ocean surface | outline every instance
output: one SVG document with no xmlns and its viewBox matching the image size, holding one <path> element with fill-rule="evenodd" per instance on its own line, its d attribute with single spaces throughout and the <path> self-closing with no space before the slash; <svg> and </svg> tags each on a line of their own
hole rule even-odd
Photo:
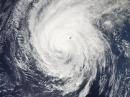
<svg viewBox="0 0 130 97">
<path fill-rule="evenodd" d="M 0 0 L 0 97 L 130 97 L 130 0 Z"/>
</svg>

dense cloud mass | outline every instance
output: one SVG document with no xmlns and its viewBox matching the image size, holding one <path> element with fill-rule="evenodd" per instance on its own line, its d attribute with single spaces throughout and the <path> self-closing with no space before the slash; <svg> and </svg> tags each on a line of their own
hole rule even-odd
<svg viewBox="0 0 130 97">
<path fill-rule="evenodd" d="M 130 6 L 130 0 L 0 0 L 0 97 L 130 97 Z"/>
</svg>

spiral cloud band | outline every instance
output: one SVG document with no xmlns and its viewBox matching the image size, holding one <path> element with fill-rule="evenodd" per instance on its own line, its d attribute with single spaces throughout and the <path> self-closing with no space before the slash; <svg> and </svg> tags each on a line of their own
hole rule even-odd
<svg viewBox="0 0 130 97">
<path fill-rule="evenodd" d="M 42 60 L 41 65 L 39 68 L 43 69 L 46 73 L 47 74 L 58 78 L 66 81 L 63 85 L 59 85 L 51 84 L 54 89 L 62 90 L 64 94 L 78 90 L 83 81 L 86 80 L 86 84 L 79 97 L 85 97 L 88 91 L 89 93 L 89 88 L 91 85 L 91 83 L 96 76 L 97 70 L 97 64 L 98 60 L 101 64 L 98 64 L 102 67 L 106 64 L 105 59 L 105 53 L 109 47 L 108 43 L 106 41 L 103 37 L 100 31 L 93 27 L 90 20 L 89 19 L 89 12 L 87 12 L 86 7 L 82 3 L 76 4 L 72 6 L 72 1 L 69 0 L 65 2 L 69 3 L 64 5 L 63 6 L 64 1 L 61 1 L 54 5 L 50 5 L 47 9 L 44 16 L 40 15 L 38 21 L 34 21 L 34 25 L 30 25 L 30 27 L 32 34 L 32 41 L 31 39 L 32 44 L 36 49 L 41 59 Z M 30 20 L 30 24 L 31 23 L 31 19 L 35 20 L 35 13 Z"/>
<path fill-rule="evenodd" d="M 125 27 L 128 21 L 129 13 L 130 11 L 128 7 L 130 2 L 127 0 L 87 0 L 34 0 L 36 1 L 28 0 L 19 0 L 16 4 L 13 11 L 12 17 L 10 17 L 10 28 L 15 32 L 14 36 L 13 41 L 10 46 L 11 50 L 10 55 L 12 58 L 14 64 L 17 72 L 22 71 L 16 74 L 17 83 L 22 84 L 30 81 L 29 77 L 35 80 L 32 85 L 30 85 L 31 89 L 27 92 L 26 97 L 48 97 L 49 93 L 53 95 L 50 97 L 89 97 L 93 91 L 98 91 L 98 95 L 104 95 L 100 97 L 130 97 L 130 74 L 129 76 L 130 68 L 130 45 L 129 40 L 130 34 L 127 34 L 130 30 Z M 33 90 L 32 86 L 36 86 L 36 81 L 39 91 Z M 38 96 L 38 91 L 41 94 L 45 94 L 47 95 Z M 32 90 L 35 96 L 34 96 L 29 93 Z M 10 36 L 7 34 L 9 36 L 8 40 L 11 40 Z M 124 58 L 125 61 L 119 61 Z M 58 91 L 58 96 L 55 95 Z M 124 38 L 126 34 L 127 38 Z M 20 80 L 25 80 L 23 82 Z"/>
</svg>

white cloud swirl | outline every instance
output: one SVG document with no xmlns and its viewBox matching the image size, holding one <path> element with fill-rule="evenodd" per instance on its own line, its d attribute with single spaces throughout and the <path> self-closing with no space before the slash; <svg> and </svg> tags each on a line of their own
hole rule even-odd
<svg viewBox="0 0 130 97">
<path fill-rule="evenodd" d="M 85 79 L 86 81 L 86 85 L 79 95 L 79 97 L 85 97 L 88 93 L 91 85 L 96 76 L 97 72 L 97 67 L 103 68 L 106 64 L 107 66 L 106 59 L 106 53 L 110 48 L 109 49 L 109 44 L 103 36 L 101 32 L 94 27 L 91 20 L 92 17 L 97 17 L 102 12 L 103 12 L 101 8 L 100 9 L 101 2 L 98 1 L 97 9 L 92 9 L 92 11 L 90 11 L 92 7 L 97 1 L 95 0 L 95 3 L 91 3 L 91 1 L 84 0 L 82 1 L 78 0 L 74 1 L 69 0 L 63 1 L 55 1 L 51 3 L 44 9 L 42 11 L 39 15 L 38 12 L 40 12 L 40 8 L 45 5 L 44 1 L 39 1 L 41 2 L 37 3 L 33 9 L 30 14 L 29 27 L 31 31 L 32 38 L 31 39 L 31 43 L 36 50 L 39 56 L 40 60 L 40 65 L 37 67 L 41 70 L 47 75 L 57 78 L 53 80 L 55 80 L 60 79 L 66 83 L 62 84 L 63 85 L 57 84 L 51 84 L 46 86 L 51 90 L 55 90 L 55 89 L 63 91 L 63 95 L 73 92 L 79 89 L 80 85 L 82 84 Z M 104 6 L 101 6 L 106 9 L 108 9 Z M 106 23 L 107 27 L 108 26 L 110 25 Z M 95 10 L 95 13 L 91 12 Z"/>
</svg>

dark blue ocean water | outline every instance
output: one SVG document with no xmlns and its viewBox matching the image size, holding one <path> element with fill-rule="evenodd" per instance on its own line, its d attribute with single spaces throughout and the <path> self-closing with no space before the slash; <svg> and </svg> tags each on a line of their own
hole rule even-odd
<svg viewBox="0 0 130 97">
<path fill-rule="evenodd" d="M 20 19 L 18 27 L 12 26 L 16 22 L 12 22 L 11 18 L 13 17 L 13 11 L 17 1 L 15 0 L 0 0 L 0 97 L 63 97 L 60 92 L 62 92 L 56 90 L 52 92 L 44 92 L 42 91 L 46 91 L 45 84 L 49 84 L 51 83 L 50 79 L 54 79 L 52 77 L 46 76 L 36 69 L 36 59 L 29 54 L 28 57 L 30 61 L 29 62 L 29 70 L 24 70 L 18 67 L 16 63 L 14 61 L 14 57 L 15 57 L 22 58 L 20 59 L 27 61 L 22 53 L 18 56 L 16 56 L 18 51 L 21 46 L 18 45 L 17 40 L 15 36 L 15 32 L 18 32 L 26 26 L 22 26 L 28 24 L 25 24 L 26 20 L 26 16 Z M 101 31 L 106 39 L 110 44 L 111 49 L 114 56 L 115 54 L 116 58 L 115 64 L 114 62 L 113 64 L 111 58 L 108 57 L 108 63 L 110 64 L 109 68 L 112 68 L 110 72 L 107 66 L 103 72 L 98 71 L 97 76 L 92 85 L 89 94 L 85 96 L 88 97 L 130 97 L 130 8 L 127 8 L 122 10 L 118 9 L 114 10 L 113 13 L 105 14 L 97 21 L 100 23 L 95 23 L 94 26 Z M 106 29 L 103 26 L 103 21 L 107 19 L 113 20 L 114 26 L 114 28 L 110 30 Z M 84 87 L 86 83 L 85 82 L 80 86 L 79 90 L 75 91 L 74 93 L 70 93 L 64 96 L 65 97 L 77 97 Z M 114 83 L 110 84 L 111 78 L 112 73 L 114 73 Z M 121 21 L 123 15 L 123 17 L 124 17 L 121 23 L 119 24 L 115 21 L 118 17 Z M 100 94 L 100 90 L 101 86 L 99 84 L 100 81 L 102 81 L 103 89 L 103 90 Z M 28 6 L 28 10 L 25 10 L 28 12 L 29 8 L 30 10 L 32 6 L 31 2 Z M 110 95 L 113 90 L 113 96 L 110 96 Z M 116 86 L 118 86 L 116 91 Z M 115 16 L 119 15 L 119 17 Z M 14 50 L 11 49 L 15 49 L 15 53 Z"/>
</svg>

